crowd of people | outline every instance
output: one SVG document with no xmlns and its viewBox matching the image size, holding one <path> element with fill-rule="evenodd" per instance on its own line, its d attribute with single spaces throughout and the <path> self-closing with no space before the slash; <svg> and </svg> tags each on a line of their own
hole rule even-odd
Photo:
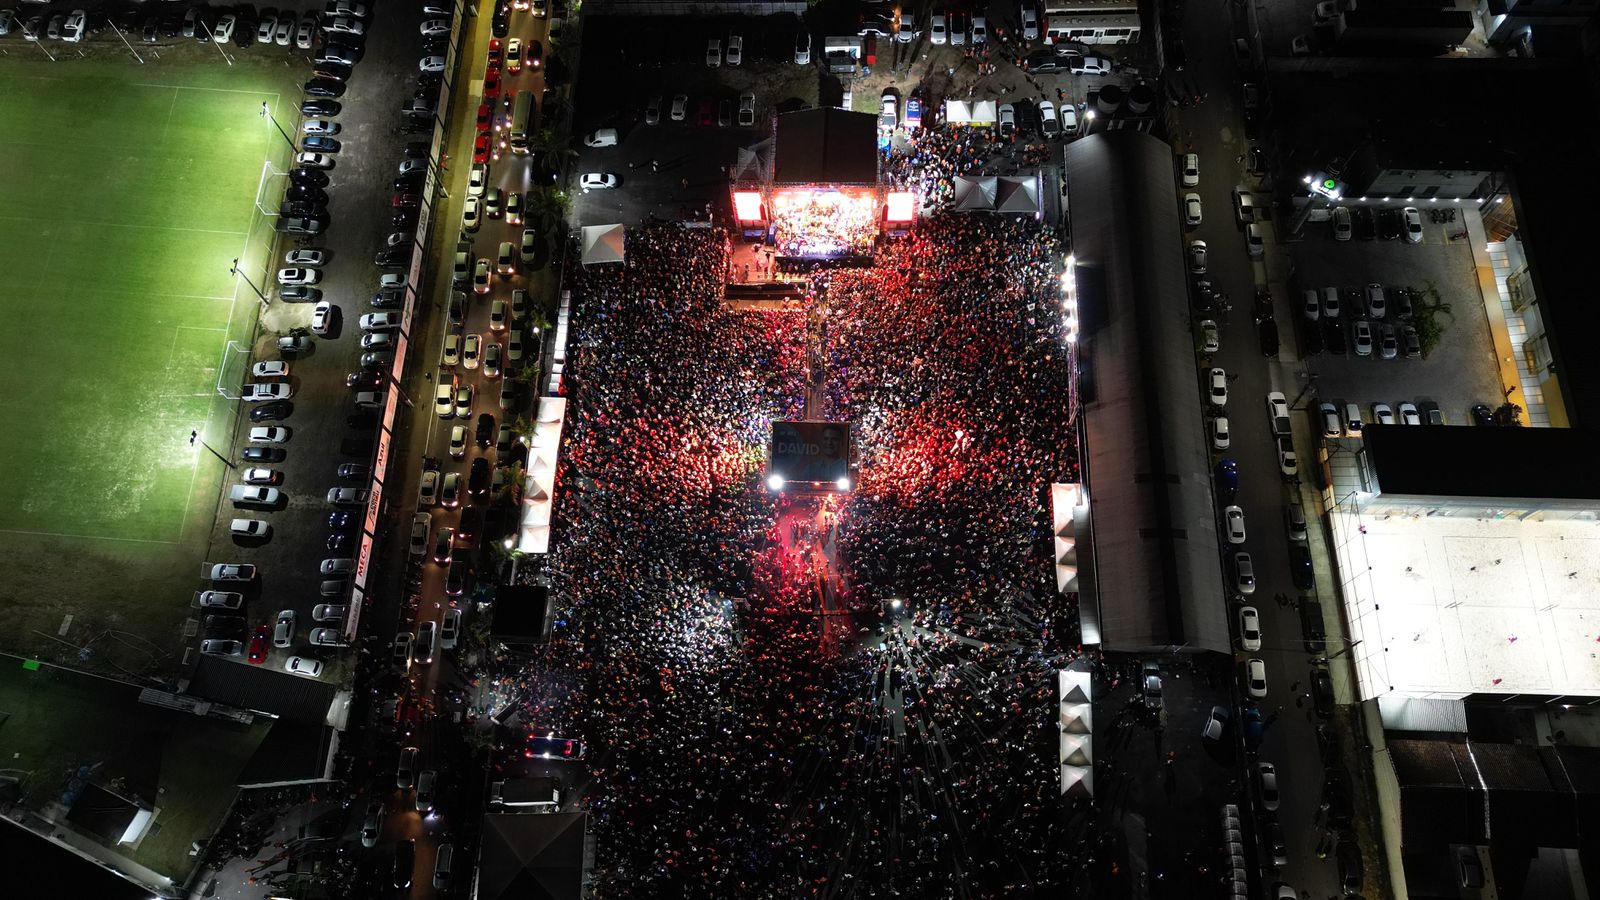
<svg viewBox="0 0 1600 900">
<path fill-rule="evenodd" d="M 555 535 L 544 571 L 560 609 L 553 641 L 508 679 L 525 691 L 520 712 L 527 728 L 579 735 L 587 742 L 597 897 L 1055 897 L 1086 871 L 1069 851 L 1086 818 L 1058 795 L 1053 672 L 1076 652 L 1070 608 L 1053 587 L 1047 485 L 1074 477 L 1067 356 L 1052 302 L 1057 252 L 1049 230 L 1029 220 L 934 217 L 907 239 L 882 245 L 872 266 L 814 272 L 808 311 L 735 312 L 720 302 L 729 249 L 721 232 L 664 225 L 629 230 L 626 265 L 589 268 L 576 274 L 567 386 L 572 400 L 557 487 Z M 808 398 L 834 419 L 856 422 L 861 478 L 854 494 L 822 499 L 772 493 L 763 482 L 764 446 L 771 421 L 804 417 Z M 825 578 L 845 581 L 834 616 L 820 615 L 815 585 Z"/>
</svg>

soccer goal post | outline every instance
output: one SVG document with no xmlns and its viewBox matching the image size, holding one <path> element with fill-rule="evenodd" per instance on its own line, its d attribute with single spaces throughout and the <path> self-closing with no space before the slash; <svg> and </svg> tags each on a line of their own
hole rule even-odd
<svg viewBox="0 0 1600 900">
<path fill-rule="evenodd" d="M 228 340 L 224 348 L 220 365 L 216 388 L 218 393 L 229 400 L 239 400 L 241 393 L 241 387 L 244 382 L 250 359 L 250 347 L 233 340 Z"/>
</svg>

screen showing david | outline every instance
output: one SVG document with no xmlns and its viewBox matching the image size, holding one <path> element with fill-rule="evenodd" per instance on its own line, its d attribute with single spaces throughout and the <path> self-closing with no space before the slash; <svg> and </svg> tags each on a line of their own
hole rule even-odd
<svg viewBox="0 0 1600 900">
<path fill-rule="evenodd" d="M 770 473 L 784 482 L 823 483 L 834 484 L 849 476 L 849 424 L 838 422 L 784 421 L 773 423 L 770 451 Z"/>
</svg>

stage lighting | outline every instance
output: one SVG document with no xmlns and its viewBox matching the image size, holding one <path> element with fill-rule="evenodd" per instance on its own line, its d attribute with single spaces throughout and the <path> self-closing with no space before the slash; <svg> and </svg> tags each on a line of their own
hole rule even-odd
<svg viewBox="0 0 1600 900">
<path fill-rule="evenodd" d="M 785 479 L 780 475 L 775 473 L 768 476 L 767 481 L 768 488 L 774 491 L 781 491 L 785 484 Z"/>
<path fill-rule="evenodd" d="M 851 479 L 847 476 L 842 476 L 836 480 L 836 484 L 837 488 L 842 491 L 848 491 L 851 489 L 852 485 Z"/>
</svg>

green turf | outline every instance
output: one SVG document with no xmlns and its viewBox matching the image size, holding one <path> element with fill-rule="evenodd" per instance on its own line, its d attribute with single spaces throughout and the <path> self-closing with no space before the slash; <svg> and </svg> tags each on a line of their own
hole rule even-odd
<svg viewBox="0 0 1600 900">
<path fill-rule="evenodd" d="M 234 257 L 257 285 L 270 268 L 271 222 L 255 209 L 258 186 L 268 157 L 281 170 L 290 151 L 260 109 L 265 100 L 292 129 L 297 95 L 291 69 L 265 60 L 228 68 L 195 52 L 139 67 L 122 58 L 31 63 L 10 56 L 0 74 L 0 248 L 0 356 L 8 376 L 0 411 L 12 425 L 0 431 L 0 528 L 13 558 L 30 560 L 0 573 L 0 620 L 14 627 L 8 649 L 30 648 L 29 629 L 52 635 L 68 611 L 83 619 L 67 641 L 88 643 L 84 625 L 144 632 L 143 595 L 160 593 L 162 635 L 170 640 L 204 552 L 223 472 L 222 464 L 188 439 L 193 429 L 227 453 L 237 405 L 218 396 L 215 386 L 229 338 L 248 347 L 255 323 L 257 297 L 228 272 Z M 93 608 L 77 609 L 61 599 L 79 592 L 95 593 Z M 106 586 L 127 599 L 107 606 Z"/>
</svg>

